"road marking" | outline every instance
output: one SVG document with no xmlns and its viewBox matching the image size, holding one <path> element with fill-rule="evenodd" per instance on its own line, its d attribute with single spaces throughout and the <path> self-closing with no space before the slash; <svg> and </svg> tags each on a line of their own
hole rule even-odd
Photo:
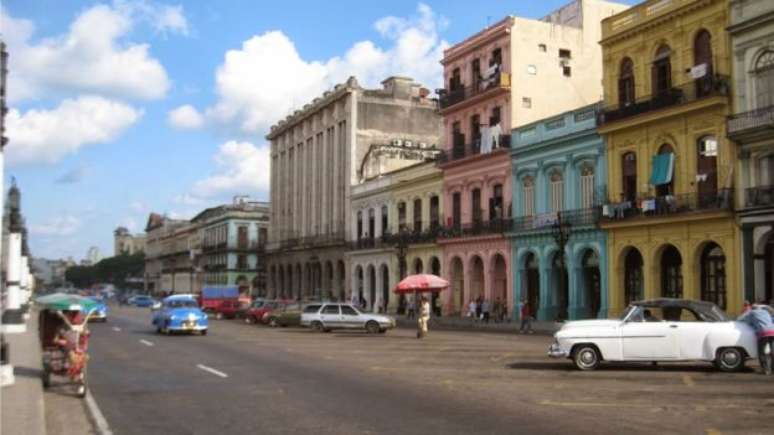
<svg viewBox="0 0 774 435">
<path fill-rule="evenodd" d="M 116 332 L 120 332 L 121 330 L 121 328 L 117 327 L 113 327 L 112 330 Z"/>
<path fill-rule="evenodd" d="M 227 378 L 228 376 L 227 374 L 207 366 L 198 363 L 197 368 L 206 371 L 215 375 L 223 378 Z"/>
<path fill-rule="evenodd" d="M 695 384 L 695 382 L 694 381 L 690 375 L 683 375 L 682 378 L 683 383 L 687 386 L 693 387 Z"/>
<path fill-rule="evenodd" d="M 87 392 L 85 399 L 87 407 L 96 426 L 97 433 L 101 435 L 112 435 L 112 432 L 104 416 L 99 408 L 90 391 Z"/>
<path fill-rule="evenodd" d="M 138 341 L 145 345 L 150 347 L 155 345 L 152 342 L 142 339 Z"/>
</svg>

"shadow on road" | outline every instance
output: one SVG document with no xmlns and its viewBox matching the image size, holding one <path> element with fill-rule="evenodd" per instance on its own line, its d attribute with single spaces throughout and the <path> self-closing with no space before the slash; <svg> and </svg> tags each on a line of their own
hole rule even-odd
<svg viewBox="0 0 774 435">
<path fill-rule="evenodd" d="M 32 378 L 41 379 L 42 373 L 43 373 L 41 369 L 29 367 L 21 366 L 14 366 L 14 374 L 15 376 Z"/>
<path fill-rule="evenodd" d="M 569 364 L 564 364 L 556 362 L 517 362 L 515 363 L 507 364 L 506 367 L 510 369 L 519 370 L 541 370 L 564 371 L 569 371 L 574 368 Z"/>
<path fill-rule="evenodd" d="M 662 363 L 603 363 L 597 370 L 597 372 L 613 372 L 617 371 L 642 372 L 675 372 L 698 373 L 722 373 L 710 365 L 693 365 Z M 542 370 L 565 371 L 576 371 L 571 362 L 562 363 L 560 362 L 543 362 L 533 361 L 531 362 L 517 362 L 506 365 L 507 368 L 518 370 Z M 755 371 L 746 366 L 740 373 L 747 373 Z"/>
</svg>

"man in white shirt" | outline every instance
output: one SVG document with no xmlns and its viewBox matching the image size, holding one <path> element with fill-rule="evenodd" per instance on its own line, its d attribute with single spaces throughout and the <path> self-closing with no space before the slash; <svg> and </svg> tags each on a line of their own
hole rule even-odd
<svg viewBox="0 0 774 435">
<path fill-rule="evenodd" d="M 427 298 L 423 296 L 420 303 L 418 321 L 418 327 L 417 338 L 423 338 L 427 335 L 428 329 L 428 322 L 430 318 L 430 304 Z"/>
</svg>

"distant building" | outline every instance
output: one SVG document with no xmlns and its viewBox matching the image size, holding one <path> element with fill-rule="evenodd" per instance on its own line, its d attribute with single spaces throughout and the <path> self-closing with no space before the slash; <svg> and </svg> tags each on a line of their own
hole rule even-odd
<svg viewBox="0 0 774 435">
<path fill-rule="evenodd" d="M 103 259 L 101 252 L 98 247 L 93 246 L 88 249 L 86 256 L 82 261 L 80 265 L 94 265 Z"/>
<path fill-rule="evenodd" d="M 147 239 L 145 249 L 145 258 L 144 287 L 145 291 L 153 294 L 173 290 L 172 283 L 174 279 L 162 286 L 162 271 L 165 261 L 165 256 L 170 250 L 168 243 L 169 237 L 175 230 L 188 224 L 186 220 L 174 220 L 156 213 L 150 213 L 145 230 L 147 235 Z M 169 267 L 167 266 L 167 281 L 169 281 Z M 167 243 L 166 247 L 162 247 L 163 243 Z"/>
<path fill-rule="evenodd" d="M 132 255 L 136 253 L 145 251 L 146 239 L 146 234 L 140 234 L 132 235 L 127 228 L 120 226 L 114 232 L 114 255 L 118 256 L 122 254 Z"/>
</svg>

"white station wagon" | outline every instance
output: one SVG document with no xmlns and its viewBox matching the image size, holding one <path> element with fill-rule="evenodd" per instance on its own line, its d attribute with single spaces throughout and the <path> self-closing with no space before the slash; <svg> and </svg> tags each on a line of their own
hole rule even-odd
<svg viewBox="0 0 774 435">
<path fill-rule="evenodd" d="M 604 361 L 661 362 L 710 361 L 721 371 L 736 371 L 742 369 L 747 359 L 757 358 L 757 338 L 754 330 L 745 323 L 731 320 L 722 309 L 710 302 L 678 299 L 662 298 L 635 302 L 630 305 L 619 320 L 588 320 L 567 322 L 554 336 L 554 340 L 547 355 L 556 358 L 570 358 L 579 370 L 594 370 Z"/>
</svg>

